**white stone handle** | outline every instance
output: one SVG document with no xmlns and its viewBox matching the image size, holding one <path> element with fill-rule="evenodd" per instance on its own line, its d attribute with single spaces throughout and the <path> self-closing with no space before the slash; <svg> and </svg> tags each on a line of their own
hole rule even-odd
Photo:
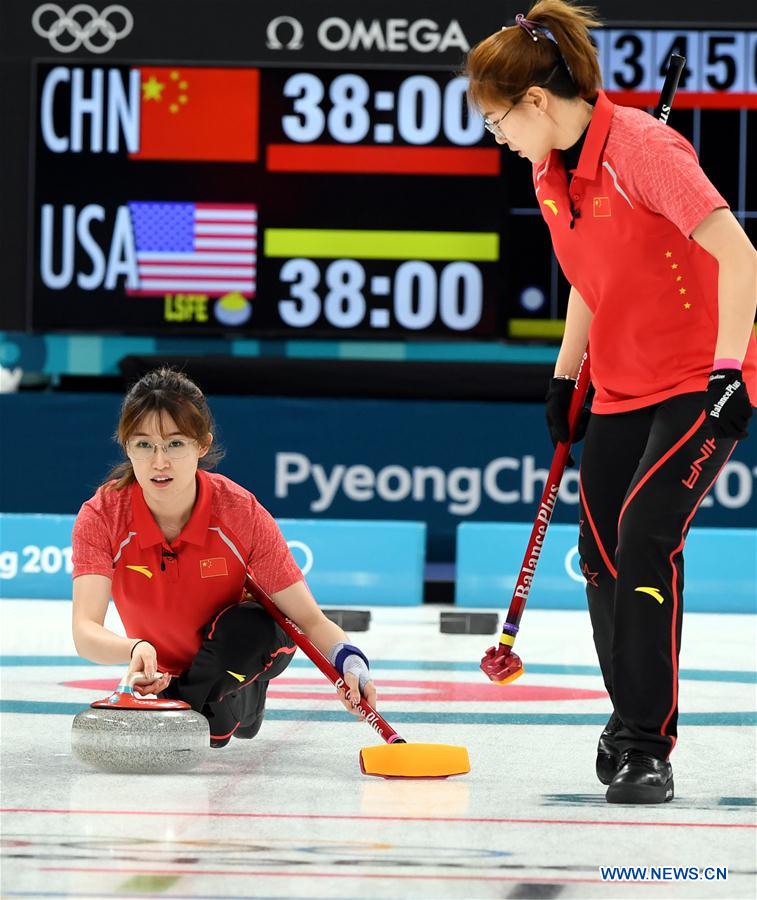
<svg viewBox="0 0 757 900">
<path fill-rule="evenodd" d="M 124 678 L 116 689 L 116 693 L 133 693 L 133 688 L 136 683 L 141 682 L 149 683 L 162 677 L 164 673 L 156 672 L 155 677 L 150 680 L 143 670 L 138 672 L 134 672 Z"/>
</svg>

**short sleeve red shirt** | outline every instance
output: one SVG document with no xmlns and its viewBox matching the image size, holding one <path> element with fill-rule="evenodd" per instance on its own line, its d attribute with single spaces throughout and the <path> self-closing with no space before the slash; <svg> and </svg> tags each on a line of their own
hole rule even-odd
<svg viewBox="0 0 757 900">
<path fill-rule="evenodd" d="M 598 413 L 624 412 L 657 403 L 676 395 L 705 389 L 713 365 L 718 327 L 718 262 L 689 236 L 712 211 L 729 206 L 702 171 L 693 148 L 680 134 L 643 111 L 614 105 L 600 90 L 576 170 L 569 186 L 559 150 L 533 167 L 534 186 L 541 211 L 550 231 L 555 253 L 569 282 L 577 289 L 593 313 L 589 337 L 592 381 L 597 391 L 591 409 Z M 750 396 L 757 399 L 757 344 L 752 332 L 742 369 Z"/>
<path fill-rule="evenodd" d="M 197 470 L 198 495 L 191 516 L 178 538 L 169 545 L 152 515 L 137 482 L 121 490 L 101 488 L 81 507 L 72 531 L 73 577 L 96 573 L 112 579 L 111 594 L 128 636 L 149 640 L 157 649 L 159 669 L 177 675 L 187 668 L 201 646 L 205 625 L 223 609 L 241 600 L 248 566 L 258 582 L 270 594 L 284 589 L 303 578 L 274 519 L 248 490 L 219 474 Z"/>
</svg>

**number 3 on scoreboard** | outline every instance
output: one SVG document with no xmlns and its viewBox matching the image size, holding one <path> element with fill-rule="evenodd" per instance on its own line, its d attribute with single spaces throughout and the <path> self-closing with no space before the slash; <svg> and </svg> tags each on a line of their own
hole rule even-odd
<svg viewBox="0 0 757 900">
<path fill-rule="evenodd" d="M 320 282 L 320 271 L 317 265 L 309 259 L 291 259 L 284 264 L 280 273 L 280 280 L 291 285 L 289 293 L 293 299 L 286 299 L 279 302 L 279 312 L 284 323 L 292 327 L 299 328 L 309 327 L 318 320 L 321 310 L 321 300 L 316 290 Z"/>
</svg>

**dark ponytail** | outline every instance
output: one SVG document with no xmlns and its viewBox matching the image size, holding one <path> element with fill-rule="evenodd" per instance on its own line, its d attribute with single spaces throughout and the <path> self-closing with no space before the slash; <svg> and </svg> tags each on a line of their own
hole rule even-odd
<svg viewBox="0 0 757 900">
<path fill-rule="evenodd" d="M 563 0 L 539 0 L 524 17 L 523 23 L 504 28 L 488 37 L 472 48 L 468 55 L 464 73 L 469 78 L 469 96 L 472 103 L 481 110 L 506 103 L 515 104 L 524 96 L 530 86 L 540 86 L 563 98 L 593 100 L 602 82 L 596 48 L 592 40 L 589 29 L 601 25 L 593 9 L 573 5 Z"/>
</svg>

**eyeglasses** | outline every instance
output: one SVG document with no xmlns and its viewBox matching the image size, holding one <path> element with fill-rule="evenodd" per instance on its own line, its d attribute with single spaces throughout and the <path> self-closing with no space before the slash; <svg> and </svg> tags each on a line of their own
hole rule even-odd
<svg viewBox="0 0 757 900">
<path fill-rule="evenodd" d="M 493 122 L 490 120 L 484 117 L 483 121 L 485 129 L 496 137 L 498 136 L 504 139 L 506 139 L 501 129 L 501 124 L 504 120 L 515 107 L 518 104 L 514 104 L 497 120 Z"/>
<path fill-rule="evenodd" d="M 140 438 L 132 440 L 127 443 L 129 455 L 136 459 L 143 460 L 151 459 L 158 448 L 162 450 L 166 457 L 173 460 L 181 459 L 189 455 L 191 448 L 198 441 L 175 438 L 165 443 L 154 443 Z"/>
</svg>

